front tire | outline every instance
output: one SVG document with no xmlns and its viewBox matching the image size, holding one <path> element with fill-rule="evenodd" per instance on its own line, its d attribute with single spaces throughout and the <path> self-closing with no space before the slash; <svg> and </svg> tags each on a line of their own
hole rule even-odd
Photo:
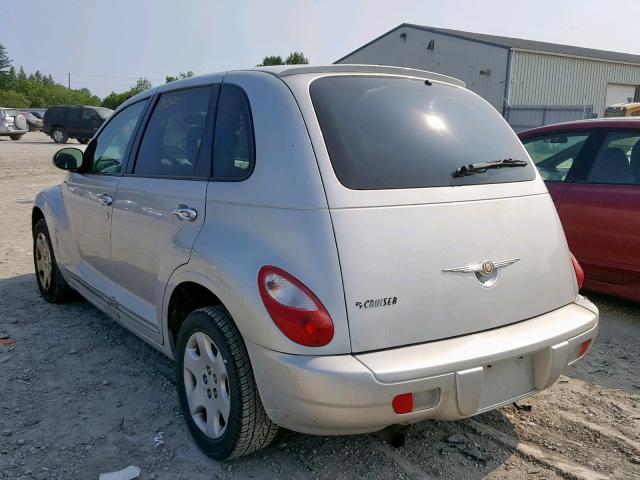
<svg viewBox="0 0 640 480">
<path fill-rule="evenodd" d="M 10 135 L 11 140 L 15 141 L 19 141 L 23 136 L 22 134 L 18 135 Z"/>
<path fill-rule="evenodd" d="M 59 303 L 70 300 L 74 297 L 74 292 L 64 279 L 57 265 L 50 238 L 46 221 L 42 218 L 36 224 L 33 230 L 33 252 L 36 277 L 39 290 L 43 298 L 50 303 Z"/>
<path fill-rule="evenodd" d="M 68 137 L 68 135 L 65 129 L 61 127 L 55 127 L 51 133 L 51 137 L 55 143 L 62 144 L 63 144 L 67 143 Z"/>
<path fill-rule="evenodd" d="M 279 427 L 270 420 L 262 405 L 254 378 L 248 354 L 243 340 L 227 310 L 221 306 L 200 308 L 188 315 L 178 334 L 176 353 L 176 364 L 178 396 L 183 415 L 196 444 L 208 455 L 217 460 L 226 460 L 249 454 L 268 446 L 277 434 Z"/>
</svg>

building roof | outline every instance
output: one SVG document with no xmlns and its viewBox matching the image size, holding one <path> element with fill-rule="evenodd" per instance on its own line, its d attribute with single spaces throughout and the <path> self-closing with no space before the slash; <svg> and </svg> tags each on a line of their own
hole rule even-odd
<svg viewBox="0 0 640 480">
<path fill-rule="evenodd" d="M 500 47 L 511 49 L 516 49 L 529 50 L 556 54 L 608 60 L 608 61 L 640 64 L 640 55 L 616 52 L 573 46 L 515 38 L 462 31 L 425 26 L 407 23 L 404 23 L 400 25 L 340 59 L 336 63 L 341 61 L 381 38 L 397 30 L 407 27 L 475 41 Z"/>
</svg>

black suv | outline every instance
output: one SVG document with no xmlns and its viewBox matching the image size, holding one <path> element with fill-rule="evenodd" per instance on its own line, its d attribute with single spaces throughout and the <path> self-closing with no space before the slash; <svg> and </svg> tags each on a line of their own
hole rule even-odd
<svg viewBox="0 0 640 480">
<path fill-rule="evenodd" d="M 57 143 L 66 143 L 69 138 L 75 138 L 81 143 L 86 144 L 93 136 L 102 124 L 114 112 L 107 108 L 88 106 L 54 106 L 47 109 L 44 116 L 42 131 L 49 136 Z"/>
</svg>

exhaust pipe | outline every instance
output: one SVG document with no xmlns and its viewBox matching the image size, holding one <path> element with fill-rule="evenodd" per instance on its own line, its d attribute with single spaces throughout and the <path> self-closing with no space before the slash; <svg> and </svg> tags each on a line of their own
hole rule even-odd
<svg viewBox="0 0 640 480">
<path fill-rule="evenodd" d="M 370 436 L 378 439 L 388 444 L 393 448 L 398 448 L 402 447 L 405 443 L 405 432 L 409 426 L 403 425 L 392 425 L 377 432 L 371 433 Z"/>
</svg>

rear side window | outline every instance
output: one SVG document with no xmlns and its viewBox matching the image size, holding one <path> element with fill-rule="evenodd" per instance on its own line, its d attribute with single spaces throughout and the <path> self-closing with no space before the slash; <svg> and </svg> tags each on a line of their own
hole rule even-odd
<svg viewBox="0 0 640 480">
<path fill-rule="evenodd" d="M 212 88 L 208 87 L 200 87 L 162 94 L 159 99 L 147 125 L 139 150 L 133 174 L 143 176 L 156 176 L 189 177 L 193 175 L 198 154 L 204 131 Z"/>
<path fill-rule="evenodd" d="M 636 132 L 616 132 L 608 134 L 592 164 L 588 175 L 586 181 L 590 183 L 615 184 L 640 184 L 640 134 Z"/>
<path fill-rule="evenodd" d="M 235 85 L 222 85 L 218 106 L 214 139 L 213 176 L 219 180 L 241 180 L 246 178 L 251 174 L 255 161 L 255 150 L 252 120 L 249 103 L 244 91 Z"/>
<path fill-rule="evenodd" d="M 583 149 L 589 137 L 589 133 L 561 133 L 552 134 L 524 140 L 523 143 L 530 156 L 536 165 L 542 177 L 546 181 L 564 181 L 575 160 Z"/>
<path fill-rule="evenodd" d="M 434 82 L 430 84 L 422 80 L 395 77 L 373 76 L 333 76 L 317 79 L 310 85 L 310 93 L 334 171 L 342 185 L 352 189 L 399 189 L 527 181 L 535 178 L 535 169 L 531 166 L 487 170 L 483 173 L 454 178 L 452 173 L 463 165 L 507 159 L 526 160 L 526 154 L 517 137 L 493 107 L 467 90 Z"/>
</svg>

